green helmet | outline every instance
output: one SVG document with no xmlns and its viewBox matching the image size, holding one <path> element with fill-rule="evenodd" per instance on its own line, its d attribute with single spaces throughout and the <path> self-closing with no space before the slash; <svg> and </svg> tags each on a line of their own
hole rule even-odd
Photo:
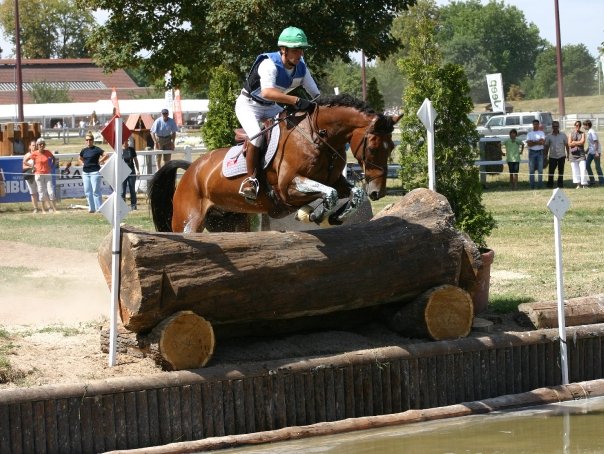
<svg viewBox="0 0 604 454">
<path fill-rule="evenodd" d="M 310 47 L 308 43 L 307 38 L 303 30 L 299 28 L 290 26 L 284 29 L 280 35 L 278 39 L 278 46 L 283 46 L 291 48 L 305 48 Z"/>
</svg>

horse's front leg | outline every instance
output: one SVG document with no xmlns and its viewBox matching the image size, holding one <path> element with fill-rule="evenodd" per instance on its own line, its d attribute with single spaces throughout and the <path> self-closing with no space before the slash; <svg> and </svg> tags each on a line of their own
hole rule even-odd
<svg viewBox="0 0 604 454">
<path fill-rule="evenodd" d="M 365 190 L 359 187 L 351 186 L 348 182 L 345 177 L 342 176 L 334 186 L 338 189 L 338 193 L 344 197 L 348 194 L 349 200 L 330 216 L 329 221 L 330 225 L 340 225 L 357 211 L 367 196 Z"/>
<path fill-rule="evenodd" d="M 308 219 L 310 222 L 321 223 L 321 221 L 332 214 L 337 206 L 338 198 L 338 191 L 331 187 L 305 177 L 295 176 L 290 185 L 290 189 L 296 192 L 304 194 L 316 194 L 320 197 L 322 197 L 322 203 L 315 208 L 309 215 Z"/>
</svg>

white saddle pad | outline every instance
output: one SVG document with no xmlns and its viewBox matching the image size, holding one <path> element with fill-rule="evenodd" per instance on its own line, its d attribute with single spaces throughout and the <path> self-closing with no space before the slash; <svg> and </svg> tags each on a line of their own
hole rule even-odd
<svg viewBox="0 0 604 454">
<path fill-rule="evenodd" d="M 235 177 L 247 173 L 247 168 L 245 156 L 243 154 L 243 145 L 241 144 L 232 147 L 227 153 L 223 161 L 222 172 L 225 177 Z M 273 127 L 269 144 L 265 154 L 262 168 L 265 169 L 268 167 L 276 152 L 279 141 L 280 131 L 279 124 Z"/>
</svg>

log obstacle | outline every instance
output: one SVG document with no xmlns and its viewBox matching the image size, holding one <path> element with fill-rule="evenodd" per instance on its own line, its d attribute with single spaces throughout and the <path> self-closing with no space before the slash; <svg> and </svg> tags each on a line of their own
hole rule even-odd
<svg viewBox="0 0 604 454">
<path fill-rule="evenodd" d="M 458 287 L 450 285 L 441 285 L 425 292 L 412 302 L 403 306 L 388 322 L 389 327 L 394 331 L 412 337 L 425 337 L 435 340 L 447 340 L 466 336 L 471 332 L 473 317 L 473 306 L 472 299 L 469 293 Z"/>
<path fill-rule="evenodd" d="M 604 322 L 604 294 L 590 296 L 573 298 L 565 300 L 565 326 L 573 326 L 600 323 Z M 557 300 L 532 303 L 523 303 L 518 306 L 518 311 L 531 321 L 534 327 L 538 329 L 558 327 Z"/>
<path fill-rule="evenodd" d="M 473 287 L 480 264 L 480 252 L 474 243 L 454 227 L 454 216 L 446 197 L 426 189 L 417 189 L 402 197 L 400 201 L 383 210 L 366 223 L 305 232 L 271 232 L 178 234 L 144 232 L 125 225 L 122 229 L 120 315 L 125 329 L 145 335 L 165 319 L 180 311 L 191 311 L 207 320 L 215 329 L 236 325 L 262 323 L 265 328 L 275 321 L 283 329 L 284 321 L 361 310 L 374 310 L 376 306 L 411 302 L 428 290 L 445 284 L 466 289 Z M 111 234 L 100 245 L 99 261 L 107 282 L 111 283 Z M 438 317 L 433 317 L 430 326 L 434 326 Z M 470 326 L 473 314 L 468 313 Z"/>
</svg>

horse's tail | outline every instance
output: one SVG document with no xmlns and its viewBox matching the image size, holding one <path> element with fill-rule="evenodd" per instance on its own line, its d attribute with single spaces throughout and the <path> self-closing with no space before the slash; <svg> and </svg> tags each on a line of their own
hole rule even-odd
<svg viewBox="0 0 604 454">
<path fill-rule="evenodd" d="M 191 163 L 183 160 L 171 160 L 158 170 L 149 182 L 147 192 L 152 217 L 155 227 L 158 232 L 171 232 L 172 228 L 171 224 L 173 215 L 173 199 L 176 188 L 176 175 L 178 169 L 186 170 L 190 167 Z"/>
</svg>

